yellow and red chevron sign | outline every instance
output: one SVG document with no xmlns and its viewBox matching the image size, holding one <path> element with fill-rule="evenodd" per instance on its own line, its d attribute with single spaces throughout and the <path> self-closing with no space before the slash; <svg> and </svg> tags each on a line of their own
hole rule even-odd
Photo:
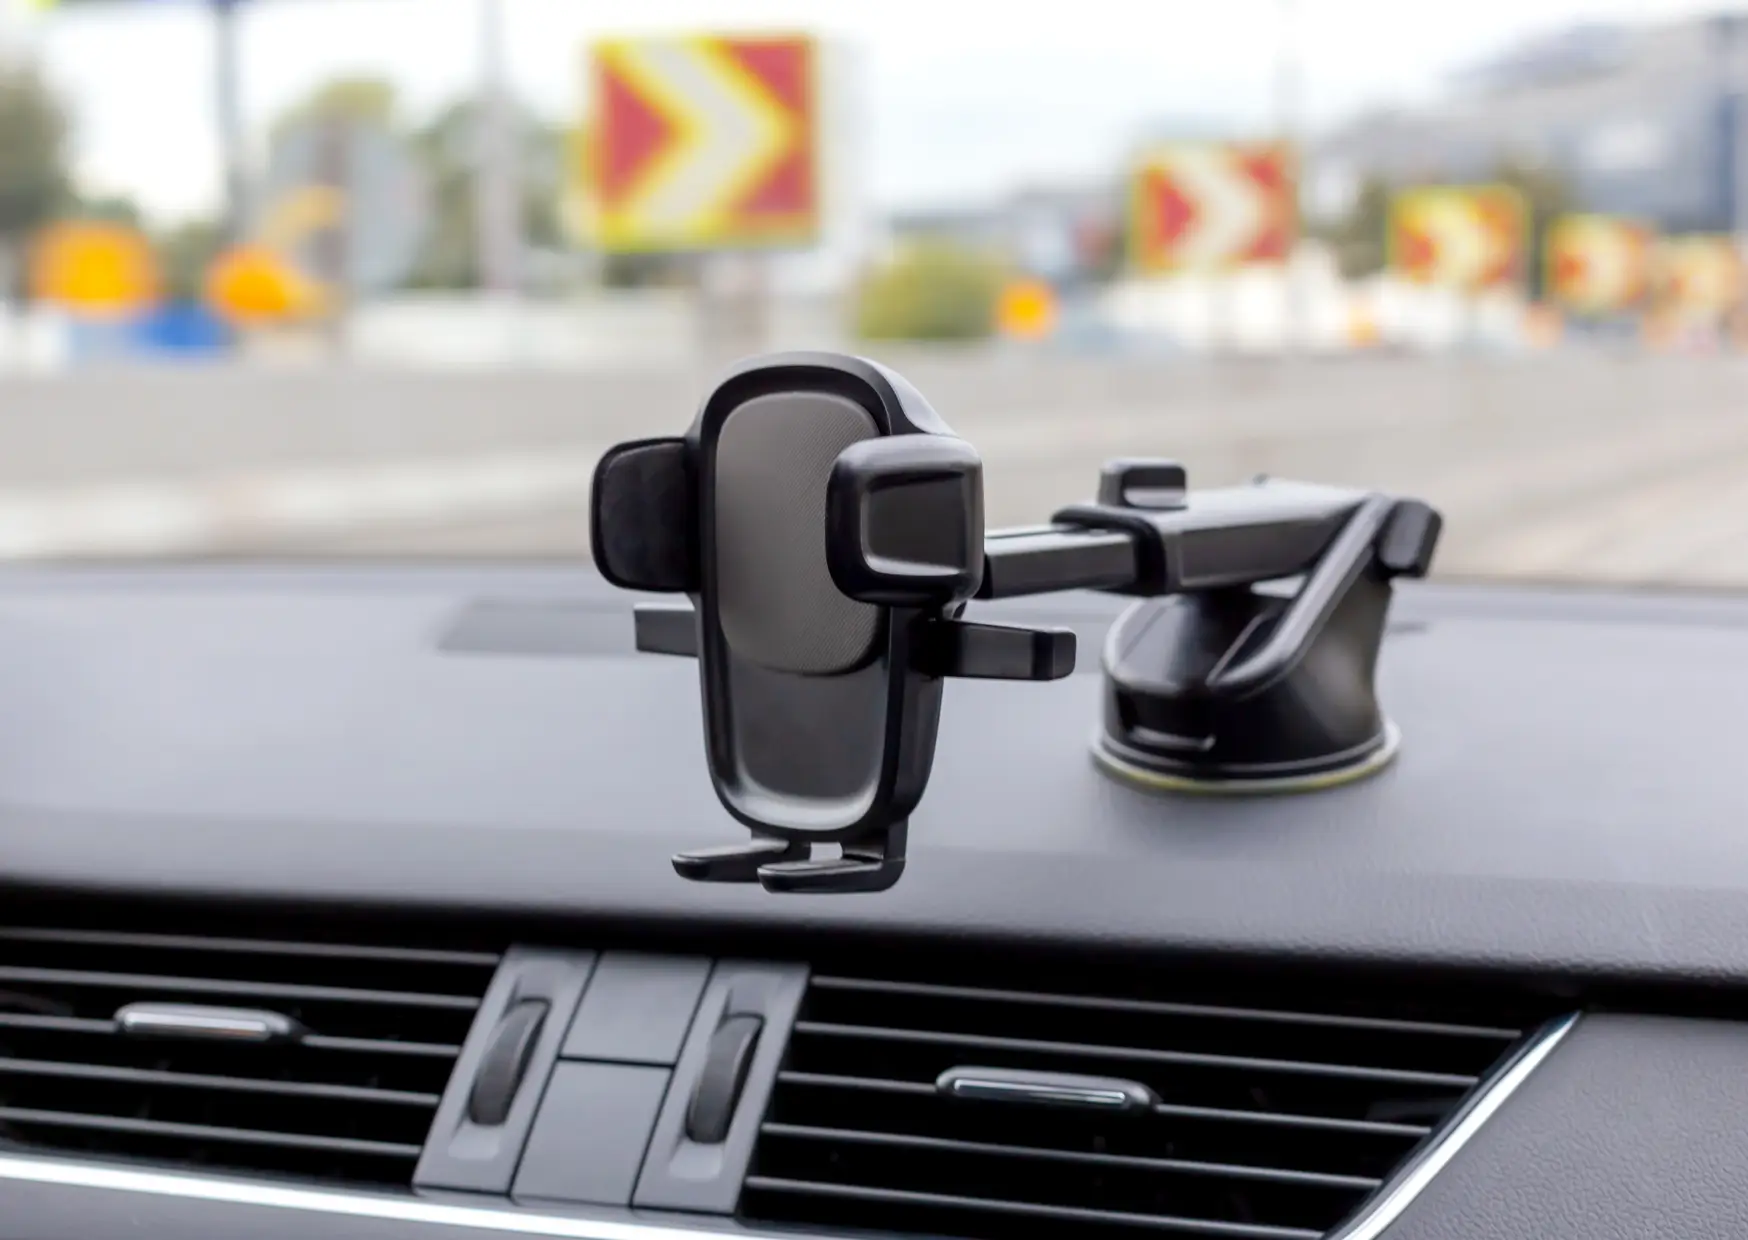
<svg viewBox="0 0 1748 1240">
<path fill-rule="evenodd" d="M 1388 231 L 1389 267 L 1399 276 L 1415 283 L 1469 292 L 1500 289 L 1518 283 L 1524 275 L 1529 242 L 1529 208 L 1522 195 L 1508 185 L 1431 186 L 1406 189 L 1392 199 Z"/>
<path fill-rule="evenodd" d="M 593 51 L 592 225 L 598 246 L 610 252 L 661 252 L 810 244 L 816 239 L 820 221 L 817 76 L 818 48 L 809 36 L 707 36 L 606 40 Z"/>
<path fill-rule="evenodd" d="M 1288 259 L 1298 227 L 1296 158 L 1293 149 L 1281 143 L 1186 142 L 1170 144 L 1148 151 L 1135 169 L 1130 186 L 1131 260 L 1144 273 L 1190 270 L 1222 270 L 1253 265 L 1279 265 Z"/>
<path fill-rule="evenodd" d="M 1552 299 L 1578 314 L 1597 315 L 1619 314 L 1639 308 L 1650 292 L 1657 235 L 1651 225 L 1630 218 L 1592 214 L 1574 214 L 1560 217 L 1550 226 L 1545 244 L 1546 286 Z"/>
<path fill-rule="evenodd" d="M 1748 293 L 1748 264 L 1734 239 L 1726 235 L 1690 235 L 1667 239 L 1657 260 L 1657 281 L 1659 298 L 1665 307 L 1682 317 L 1703 320 L 1724 316 L 1742 304 Z"/>
</svg>

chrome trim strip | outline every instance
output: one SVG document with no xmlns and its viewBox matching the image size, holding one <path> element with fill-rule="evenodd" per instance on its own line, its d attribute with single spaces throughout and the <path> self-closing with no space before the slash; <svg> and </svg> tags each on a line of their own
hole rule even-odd
<svg viewBox="0 0 1748 1240">
<path fill-rule="evenodd" d="M 714 1230 L 709 1227 L 601 1220 L 483 1206 L 466 1206 L 419 1198 L 284 1187 L 263 1183 L 34 1158 L 0 1155 L 0 1184 L 9 1181 L 136 1194 L 316 1214 L 570 1240 L 795 1240 L 741 1228 Z"/>
<path fill-rule="evenodd" d="M 263 1208 L 568 1240 L 794 1240 L 795 1232 L 784 1237 L 744 1228 L 725 1219 L 719 1228 L 664 1223 L 611 1221 L 482 1206 L 466 1206 L 419 1198 L 286 1187 L 257 1182 L 0 1154 L 0 1184 L 7 1181 L 137 1194 Z M 1453 1124 L 1374 1198 L 1371 1205 L 1327 1240 L 1377 1240 L 1568 1035 L 1580 1019 L 1577 1013 L 1553 1021 L 1537 1033 L 1504 1070 L 1479 1089 Z"/>
<path fill-rule="evenodd" d="M 1378 1240 L 1549 1056 L 1580 1021 L 1580 1013 L 1572 1013 L 1545 1024 L 1503 1070 L 1479 1087 L 1453 1122 L 1372 1198 L 1369 1204 L 1347 1224 L 1329 1235 L 1325 1240 Z"/>
</svg>

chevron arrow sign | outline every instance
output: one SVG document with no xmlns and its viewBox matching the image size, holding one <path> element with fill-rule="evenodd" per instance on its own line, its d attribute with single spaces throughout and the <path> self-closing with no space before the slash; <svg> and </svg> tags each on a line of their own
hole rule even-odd
<svg viewBox="0 0 1748 1240">
<path fill-rule="evenodd" d="M 1690 235 L 1671 238 L 1665 242 L 1656 261 L 1659 299 L 1680 316 L 1702 320 L 1722 316 L 1741 304 L 1748 287 L 1748 268 L 1734 239 L 1723 235 Z"/>
<path fill-rule="evenodd" d="M 1388 250 L 1392 272 L 1413 283 L 1468 292 L 1499 289 L 1518 284 L 1524 275 L 1529 242 L 1529 207 L 1520 194 L 1508 185 L 1417 187 L 1399 192 L 1392 200 L 1389 221 Z"/>
<path fill-rule="evenodd" d="M 1546 285 L 1551 297 L 1569 310 L 1585 315 L 1610 315 L 1637 310 L 1649 294 L 1656 237 L 1652 227 L 1640 221 L 1608 215 L 1576 214 L 1559 217 L 1549 228 L 1545 245 Z"/>
<path fill-rule="evenodd" d="M 817 46 L 808 36 L 709 36 L 605 41 L 594 48 L 591 60 L 594 109 L 592 165 L 593 227 L 599 247 L 610 252 L 675 252 L 812 244 L 819 230 Z"/>
<path fill-rule="evenodd" d="M 1145 272 L 1222 269 L 1244 266 L 1280 264 L 1286 260 L 1297 230 L 1297 186 L 1292 149 L 1277 143 L 1183 143 L 1163 146 L 1148 152 L 1136 167 L 1130 188 L 1131 256 L 1135 266 Z"/>
</svg>

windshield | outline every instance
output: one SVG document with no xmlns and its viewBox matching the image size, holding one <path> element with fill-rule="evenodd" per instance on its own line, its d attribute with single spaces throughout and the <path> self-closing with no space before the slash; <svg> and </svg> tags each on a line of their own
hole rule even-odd
<svg viewBox="0 0 1748 1240">
<path fill-rule="evenodd" d="M 1374 487 L 1431 501 L 1447 518 L 1438 575 L 1544 581 L 1748 585 L 1748 333 L 1742 245 L 1748 226 L 1748 12 L 1677 0 L 1233 0 L 1215 5 L 1097 0 L 1038 6 L 812 0 L 0 0 L 0 549 L 6 560 L 184 560 L 211 557 L 586 558 L 590 474 L 610 444 L 682 431 L 714 374 L 744 354 L 806 347 L 870 354 L 905 374 L 983 455 L 990 525 L 1029 524 L 1092 494 L 1101 462 L 1118 455 L 1176 458 L 1200 487 L 1266 474 Z"/>
</svg>

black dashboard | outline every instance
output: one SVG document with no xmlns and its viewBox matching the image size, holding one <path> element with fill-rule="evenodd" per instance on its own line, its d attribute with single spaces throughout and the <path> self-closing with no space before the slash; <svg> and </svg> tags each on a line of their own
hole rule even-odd
<svg viewBox="0 0 1748 1240">
<path fill-rule="evenodd" d="M 10 570 L 0 580 L 0 869 L 13 945 L 0 953 L 0 1236 L 28 1240 L 136 1235 L 553 1236 L 670 1240 L 713 1234 L 1009 1234 L 1029 1221 L 1101 1234 L 1414 1240 L 1739 1236 L 1748 1201 L 1741 1091 L 1748 1076 L 1748 846 L 1737 708 L 1748 683 L 1748 603 L 1732 599 L 1420 584 L 1399 588 L 1379 671 L 1383 699 L 1404 740 L 1395 764 L 1366 782 L 1302 797 L 1151 796 L 1107 780 L 1090 761 L 1100 641 L 1122 603 L 1093 593 L 973 606 L 973 613 L 1068 626 L 1081 637 L 1081 673 L 1049 684 L 953 683 L 904 883 L 879 895 L 817 899 L 677 880 L 669 854 L 719 842 L 727 820 L 703 772 L 695 664 L 632 651 L 631 599 L 576 568 L 210 567 Z M 115 1032 L 87 997 L 119 976 L 162 981 L 170 965 L 36 964 L 32 945 L 110 934 L 104 954 L 180 950 L 202 932 L 237 940 L 374 942 L 475 960 L 482 972 L 447 1080 L 418 1090 L 433 1103 L 408 1184 L 345 1185 L 42 1141 L 12 1079 L 25 1031 Z M 1272 1174 L 1267 1195 L 1203 1192 L 1206 1175 L 1258 1181 L 1254 1143 L 1116 1155 L 1099 1143 L 1055 1152 L 1053 1165 L 1103 1158 L 1098 1186 L 1157 1162 L 1171 1190 L 1131 1185 L 1135 1207 L 1101 1214 L 1071 1194 L 1031 1214 L 999 1202 L 960 1233 L 949 1186 L 836 1191 L 863 1213 L 764 1209 L 813 1154 L 793 1153 L 782 1177 L 759 1167 L 831 1118 L 780 1116 L 783 1081 L 875 1071 L 933 1097 L 937 1067 L 982 1054 L 1012 1076 L 1028 1051 L 1100 1061 L 1275 1072 L 1280 1050 L 1253 1033 L 1291 1028 L 1300 1077 L 1368 1083 L 1369 1095 L 1279 1089 L 1351 1137 L 1412 1137 L 1388 1160 Z M 568 1054 L 576 1015 L 616 969 L 638 1004 L 679 985 L 685 1014 L 667 1049 Z M 516 1049 L 515 1140 L 471 1133 L 460 1109 L 512 1006 L 535 997 L 549 1018 Z M 706 1074 L 733 1077 L 725 1154 L 699 1153 L 681 1136 Z M 1251 1105 L 1190 1075 L 1156 1087 L 1150 1107 L 1188 1123 Z M 531 1138 L 544 1095 L 574 1097 L 571 1128 Z M 1171 1029 L 1145 1054 L 1110 1050 L 1140 1015 Z M 736 1051 L 716 1041 L 735 1015 L 762 1021 L 763 1038 Z M 510 1168 L 482 1179 L 435 1170 L 445 1152 Z M 594 1195 L 563 1190 L 584 1164 L 618 1186 Z M 909 1041 L 877 1031 L 922 995 Z M 662 1157 L 693 1190 L 647 1190 Z M 542 1165 L 558 1189 L 516 1193 L 514 1178 Z M 996 1157 L 984 1130 L 941 1157 Z M 5 991 L 49 999 L 8 1021 Z M 858 1056 L 830 1051 L 831 1038 L 860 1038 Z M 984 1025 L 971 1000 L 1008 1006 Z M 1048 1008 L 1055 1035 L 1025 1027 Z"/>
</svg>

